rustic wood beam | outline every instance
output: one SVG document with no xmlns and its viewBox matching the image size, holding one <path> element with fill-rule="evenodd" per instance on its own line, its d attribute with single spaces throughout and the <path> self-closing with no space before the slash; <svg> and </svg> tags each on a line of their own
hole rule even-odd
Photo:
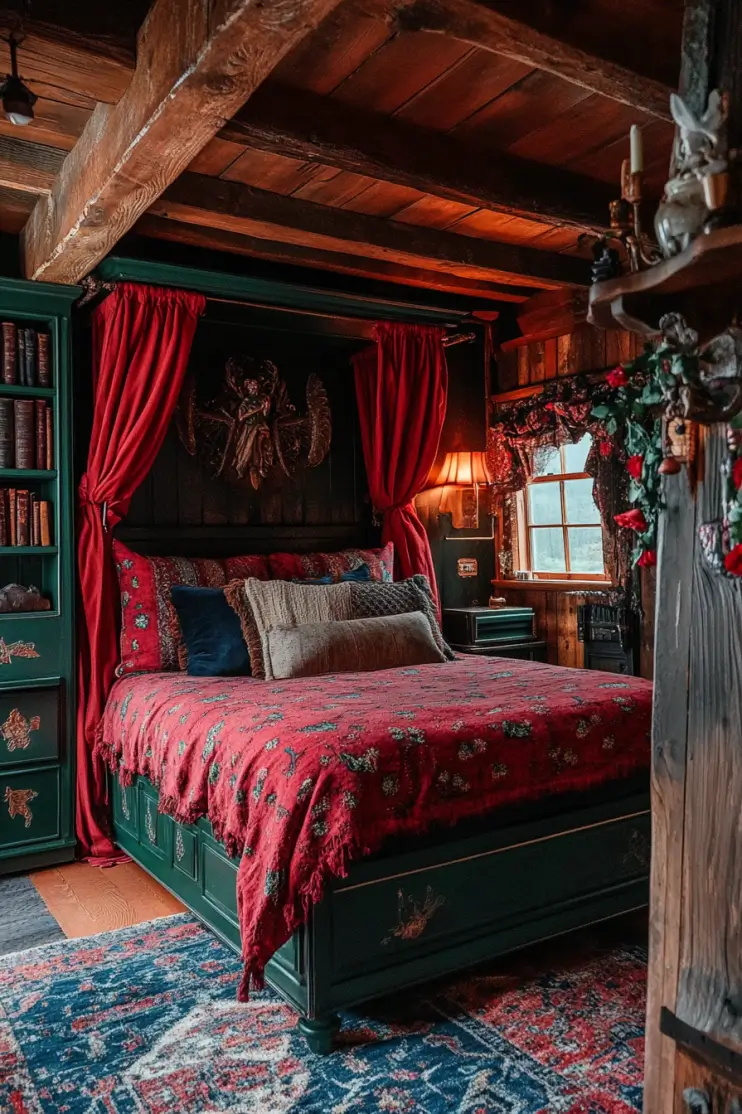
<svg viewBox="0 0 742 1114">
<path fill-rule="evenodd" d="M 555 291 L 547 291 L 536 294 L 518 307 L 516 317 L 522 336 L 503 345 L 503 349 L 507 351 L 506 344 L 514 347 L 534 341 L 540 341 L 571 333 L 579 326 L 586 323 L 589 304 L 589 291 L 572 288 Z"/>
<path fill-rule="evenodd" d="M 486 5 L 475 0 L 353 0 L 360 9 L 377 17 L 386 17 L 400 29 L 444 34 L 485 50 L 512 58 L 534 67 L 554 74 L 574 84 L 662 119 L 671 120 L 669 105 L 670 88 L 660 81 L 637 73 L 619 64 L 536 28 L 521 19 L 514 0 L 500 0 Z"/>
<path fill-rule="evenodd" d="M 127 91 L 115 106 L 99 104 L 63 165 L 50 195 L 39 201 L 23 233 L 22 255 L 26 277 L 73 284 L 90 271 L 156 198 L 247 99 L 280 60 L 334 8 L 339 0 L 285 0 L 279 5 L 252 0 L 222 0 L 217 5 L 199 0 L 155 0 L 139 34 L 136 70 Z"/>
<path fill-rule="evenodd" d="M 34 194 L 49 193 L 65 158 L 65 152 L 45 145 L 0 136 L 0 186 L 6 187 Z"/>
<path fill-rule="evenodd" d="M 240 183 L 186 173 L 173 183 L 149 210 L 155 215 L 188 223 L 200 224 L 270 240 L 376 259 L 490 281 L 547 287 L 590 284 L 590 266 L 584 259 L 409 225 L 259 190 Z"/>
<path fill-rule="evenodd" d="M 346 171 L 411 188 L 465 204 L 515 215 L 532 216 L 586 230 L 598 230 L 606 226 L 608 206 L 615 189 L 560 168 L 550 168 L 546 175 L 540 165 L 525 159 L 469 147 L 455 138 L 358 109 L 305 90 L 266 84 L 221 132 L 220 136 L 267 152 L 304 160 L 312 160 Z"/>
<path fill-rule="evenodd" d="M 260 239 L 256 237 L 160 218 L 147 213 L 134 227 L 133 233 L 210 250 L 227 252 L 298 267 L 317 269 L 390 283 L 451 293 L 481 301 L 521 304 L 531 295 L 531 289 L 464 278 L 449 274 L 331 251 L 321 251 L 299 245 Z"/>
</svg>

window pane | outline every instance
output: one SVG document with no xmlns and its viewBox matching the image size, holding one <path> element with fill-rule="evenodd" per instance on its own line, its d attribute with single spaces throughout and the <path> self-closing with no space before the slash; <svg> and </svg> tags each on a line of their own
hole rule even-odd
<svg viewBox="0 0 742 1114">
<path fill-rule="evenodd" d="M 572 573 L 604 574 L 604 562 L 602 540 L 602 530 L 598 528 L 569 528 L 568 533 L 570 552 L 570 565 Z"/>
<path fill-rule="evenodd" d="M 561 473 L 561 466 L 559 450 L 552 446 L 542 446 L 533 451 L 532 461 L 533 477 L 540 477 L 548 475 L 556 475 Z"/>
<path fill-rule="evenodd" d="M 592 479 L 581 479 L 564 481 L 565 496 L 566 519 L 568 523 L 600 523 L 600 514 L 592 496 L 593 483 Z"/>
<path fill-rule="evenodd" d="M 529 510 L 529 520 L 532 525 L 548 525 L 561 523 L 562 519 L 560 489 L 560 482 L 547 482 L 528 486 Z"/>
<path fill-rule="evenodd" d="M 592 440 L 590 434 L 585 434 L 580 441 L 575 444 L 569 444 L 564 446 L 565 469 L 566 473 L 571 473 L 584 472 L 586 460 L 592 444 Z"/>
<path fill-rule="evenodd" d="M 531 529 L 531 548 L 532 568 L 533 572 L 548 572 L 553 573 L 566 572 L 566 567 L 564 549 L 564 536 L 561 528 Z"/>
</svg>

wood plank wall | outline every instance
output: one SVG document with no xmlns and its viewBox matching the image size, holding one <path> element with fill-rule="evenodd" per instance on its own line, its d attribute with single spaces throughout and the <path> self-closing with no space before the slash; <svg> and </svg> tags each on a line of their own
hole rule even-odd
<svg viewBox="0 0 742 1114">
<path fill-rule="evenodd" d="M 642 339 L 634 334 L 616 330 L 604 330 L 585 324 L 579 326 L 571 333 L 541 341 L 533 341 L 498 354 L 494 391 L 499 393 L 529 386 L 538 386 L 546 381 L 579 373 L 611 368 L 622 362 L 628 362 L 642 352 Z"/>
<path fill-rule="evenodd" d="M 272 359 L 287 383 L 291 399 L 302 414 L 306 408 L 304 394 L 308 373 L 317 372 L 329 393 L 333 424 L 331 448 L 327 458 L 317 468 L 300 467 L 291 479 L 267 480 L 254 492 L 248 481 L 232 484 L 216 478 L 199 457 L 190 457 L 181 443 L 172 424 L 150 474 L 134 495 L 125 527 L 176 527 L 317 526 L 357 524 L 359 539 L 368 535 L 371 517 L 360 440 L 351 357 L 359 342 L 254 329 L 229 322 L 205 319 L 199 325 L 189 367 L 198 377 L 211 381 L 222 375 L 227 356 L 251 355 L 259 359 Z"/>
<path fill-rule="evenodd" d="M 623 331 L 601 330 L 584 323 L 570 333 L 543 341 L 533 341 L 498 354 L 493 387 L 496 394 L 530 386 L 537 387 L 550 380 L 580 373 L 612 368 L 622 362 L 629 362 L 642 352 L 643 342 L 638 336 Z M 563 590 L 555 591 L 518 585 L 497 591 L 512 604 L 533 607 L 537 632 L 547 643 L 548 660 L 551 664 L 581 668 L 584 663 L 584 649 L 577 637 L 577 608 L 586 598 Z M 640 652 L 640 671 L 642 676 L 652 677 L 654 626 L 654 570 L 643 570 L 641 580 L 645 619 L 642 625 Z M 538 405 L 538 395 L 534 395 L 534 405 Z"/>
</svg>

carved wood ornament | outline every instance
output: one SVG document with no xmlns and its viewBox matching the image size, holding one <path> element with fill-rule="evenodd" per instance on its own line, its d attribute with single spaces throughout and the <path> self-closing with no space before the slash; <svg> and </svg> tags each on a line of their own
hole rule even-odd
<svg viewBox="0 0 742 1114">
<path fill-rule="evenodd" d="M 315 467 L 324 460 L 329 450 L 332 430 L 331 413 L 325 387 L 317 375 L 309 374 L 306 387 L 306 413 L 303 417 L 290 400 L 286 385 L 275 364 L 268 360 L 259 362 L 249 357 L 231 357 L 226 364 L 223 386 L 216 396 L 203 403 L 199 401 L 195 378 L 190 375 L 184 386 L 176 416 L 176 423 L 181 442 L 191 455 L 199 455 L 218 477 L 230 475 L 238 480 L 247 479 L 255 490 L 275 470 L 291 478 L 303 457 L 309 467 Z"/>
</svg>

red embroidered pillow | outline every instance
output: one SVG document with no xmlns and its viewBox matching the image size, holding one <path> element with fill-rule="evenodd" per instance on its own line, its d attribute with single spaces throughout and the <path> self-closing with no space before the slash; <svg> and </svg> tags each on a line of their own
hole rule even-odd
<svg viewBox="0 0 742 1114">
<path fill-rule="evenodd" d="M 368 565 L 371 579 L 379 581 L 393 581 L 394 544 L 389 542 L 381 549 L 360 549 L 350 548 L 334 553 L 320 553 L 302 554 L 280 553 L 268 555 L 268 561 L 272 578 L 282 580 L 293 580 L 314 579 L 330 575 L 336 578 L 364 563 Z"/>
<path fill-rule="evenodd" d="M 219 559 L 145 556 L 133 552 L 120 542 L 114 540 L 113 547 L 121 595 L 121 661 L 117 673 L 175 671 L 181 668 L 183 637 L 170 593 L 174 585 L 221 587 L 236 578 L 254 577 L 261 580 L 269 579 L 270 575 L 265 556 L 253 556 Z"/>
</svg>

